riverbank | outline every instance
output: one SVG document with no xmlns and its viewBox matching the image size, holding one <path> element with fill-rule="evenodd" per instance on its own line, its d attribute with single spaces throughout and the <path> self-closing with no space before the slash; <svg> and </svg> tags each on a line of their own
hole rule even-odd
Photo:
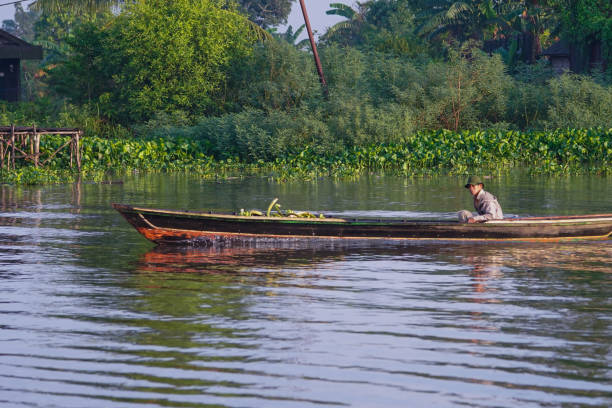
<svg viewBox="0 0 612 408">
<path fill-rule="evenodd" d="M 264 175 L 279 181 L 294 179 L 311 179 L 324 176 L 339 177 L 353 176 L 371 171 L 381 171 L 394 174 L 410 175 L 429 174 L 462 174 L 475 171 L 504 172 L 518 168 L 525 168 L 533 174 L 612 174 L 612 129 L 573 129 L 548 132 L 542 131 L 469 131 L 457 132 L 447 131 L 421 132 L 407 136 L 399 143 L 344 147 L 333 152 L 326 151 L 319 146 L 309 145 L 269 161 L 251 161 L 234 158 L 217 158 L 212 154 L 214 147 L 209 139 L 189 138 L 111 139 L 92 137 L 82 139 L 83 169 L 79 176 L 85 180 L 100 180 L 108 175 L 134 171 L 168 172 L 181 171 L 196 173 L 206 178 L 223 178 L 253 175 Z M 30 165 L 17 166 L 15 170 L 0 170 L 0 182 L 12 184 L 40 184 L 69 182 L 79 175 L 69 168 L 69 154 L 56 155 L 46 168 L 36 168 Z M 41 141 L 42 156 L 54 151 L 66 141 L 66 137 L 50 136 Z"/>
</svg>

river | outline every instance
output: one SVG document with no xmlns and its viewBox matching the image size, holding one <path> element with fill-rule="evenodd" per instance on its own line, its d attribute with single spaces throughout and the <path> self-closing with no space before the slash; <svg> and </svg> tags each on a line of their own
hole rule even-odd
<svg viewBox="0 0 612 408">
<path fill-rule="evenodd" d="M 110 207 L 111 202 L 177 209 L 230 211 L 266 207 L 274 196 L 286 208 L 349 216 L 428 218 L 451 218 L 457 210 L 471 207 L 471 198 L 463 187 L 464 177 L 447 176 L 410 178 L 370 175 L 347 181 L 326 179 L 278 184 L 261 177 L 212 181 L 181 174 L 134 174 L 111 183 L 85 183 L 36 187 L 0 186 L 0 407 L 334 407 L 495 407 L 612 406 L 612 241 L 554 244 L 447 243 L 272 245 L 236 248 L 162 248 L 147 242 Z M 507 215 L 612 213 L 612 177 L 591 176 L 551 178 L 516 174 L 487 178 L 485 188 L 496 194 Z"/>
</svg>

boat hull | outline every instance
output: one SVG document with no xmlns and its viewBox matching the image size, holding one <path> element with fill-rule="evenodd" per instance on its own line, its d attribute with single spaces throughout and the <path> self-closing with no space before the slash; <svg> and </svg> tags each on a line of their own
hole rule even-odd
<svg viewBox="0 0 612 408">
<path fill-rule="evenodd" d="M 159 244 L 192 244 L 209 245 L 219 242 L 246 239 L 288 239 L 397 240 L 458 240 L 531 241 L 544 242 L 548 241 L 601 240 L 609 239 L 612 233 L 612 214 L 565 217 L 525 218 L 500 220 L 474 224 L 464 224 L 452 221 L 366 220 L 352 220 L 336 218 L 312 219 L 277 217 L 252 217 L 205 213 L 172 211 L 137 207 L 113 203 L 114 208 L 147 239 Z"/>
</svg>

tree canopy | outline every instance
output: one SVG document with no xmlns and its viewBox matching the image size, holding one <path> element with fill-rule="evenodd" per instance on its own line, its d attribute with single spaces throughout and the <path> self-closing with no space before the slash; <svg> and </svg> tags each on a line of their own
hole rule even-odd
<svg viewBox="0 0 612 408">
<path fill-rule="evenodd" d="M 563 123 L 569 117 L 590 124 L 606 124 L 606 110 L 593 101 L 606 100 L 607 84 L 612 82 L 611 46 L 612 30 L 611 2 L 604 0 L 374 0 L 330 4 L 327 13 L 344 18 L 319 38 L 320 54 L 330 87 L 329 98 L 321 97 L 310 52 L 298 38 L 304 27 L 286 27 L 284 33 L 272 25 L 284 20 L 292 2 L 252 2 L 233 0 L 153 0 L 99 1 L 37 0 L 38 12 L 25 11 L 19 7 L 14 21 L 4 21 L 4 27 L 45 48 L 45 60 L 24 63 L 23 83 L 30 87 L 27 96 L 47 96 L 59 105 L 69 102 L 95 113 L 107 123 L 134 124 L 154 129 L 157 122 L 194 123 L 204 117 L 254 111 L 243 117 L 255 118 L 282 111 L 288 123 L 296 116 L 328 118 L 329 134 L 312 121 L 312 130 L 327 135 L 351 134 L 364 142 L 372 133 L 392 131 L 379 126 L 385 116 L 390 122 L 409 124 L 405 129 L 449 127 L 455 129 L 494 124 L 523 128 L 544 123 L 544 118 L 555 118 L 555 123 Z M 562 38 L 568 44 L 573 60 L 571 68 L 592 76 L 555 82 L 552 68 L 542 56 L 542 50 Z M 549 114 L 553 92 L 558 113 Z M 580 106 L 565 101 L 579 98 L 587 94 Z M 71 3 L 71 7 L 58 11 L 55 6 Z M 270 40 L 259 44 L 263 32 Z"/>
<path fill-rule="evenodd" d="M 218 105 L 214 103 L 216 95 L 223 87 L 227 72 L 233 61 L 249 53 L 252 45 L 258 38 L 257 34 L 244 18 L 222 0 L 175 0 L 171 2 L 160 0 L 140 0 L 125 5 L 121 13 L 104 26 L 88 23 L 79 27 L 68 41 L 73 50 L 72 55 L 63 63 L 50 69 L 50 81 L 56 90 L 77 102 L 83 102 L 84 97 L 99 104 L 110 117 L 124 122 L 145 120 L 160 111 L 172 112 L 177 110 L 205 112 L 215 110 Z"/>
<path fill-rule="evenodd" d="M 265 28 L 286 23 L 293 4 L 295 0 L 237 0 L 241 8 L 249 17 L 252 21 Z"/>
</svg>

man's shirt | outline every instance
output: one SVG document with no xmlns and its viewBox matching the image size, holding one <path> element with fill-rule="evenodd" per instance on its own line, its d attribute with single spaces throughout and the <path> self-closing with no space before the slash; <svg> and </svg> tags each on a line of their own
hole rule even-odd
<svg viewBox="0 0 612 408">
<path fill-rule="evenodd" d="M 473 217 L 475 221 L 480 222 L 495 219 L 503 219 L 503 213 L 500 205 L 498 202 L 496 197 L 489 193 L 483 190 L 481 190 L 474 199 L 474 206 L 479 215 Z"/>
</svg>

